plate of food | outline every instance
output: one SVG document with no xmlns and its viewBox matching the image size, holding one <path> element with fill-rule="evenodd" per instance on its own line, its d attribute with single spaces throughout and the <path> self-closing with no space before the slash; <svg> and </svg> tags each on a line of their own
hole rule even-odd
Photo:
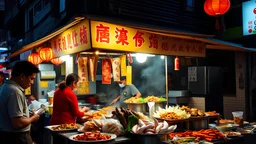
<svg viewBox="0 0 256 144">
<path fill-rule="evenodd" d="M 251 130 L 239 129 L 235 132 L 238 132 L 242 134 L 243 135 L 245 135 L 252 134 Z"/>
<path fill-rule="evenodd" d="M 69 139 L 76 142 L 85 142 L 83 143 L 88 142 L 90 143 L 95 142 L 101 142 L 113 140 L 117 137 L 115 134 L 107 133 L 102 133 L 99 131 L 95 131 L 97 132 L 85 132 L 81 134 L 78 134 L 70 136 Z"/>
<path fill-rule="evenodd" d="M 225 119 L 220 119 L 219 122 L 219 124 L 233 124 L 235 122 L 233 120 Z M 217 120 L 214 122 L 217 123 Z"/>
<path fill-rule="evenodd" d="M 218 116 L 220 114 L 215 111 L 208 111 L 210 112 L 205 112 L 205 115 L 208 116 Z"/>
<path fill-rule="evenodd" d="M 239 132 L 224 132 L 224 135 L 226 135 L 226 137 L 231 137 L 229 138 L 241 136 L 241 133 Z"/>
<path fill-rule="evenodd" d="M 80 128 L 82 126 L 78 124 L 70 123 L 72 124 L 64 124 L 56 125 L 46 126 L 46 128 L 50 129 L 50 130 L 59 132 L 63 131 L 67 131 L 76 130 Z"/>
</svg>

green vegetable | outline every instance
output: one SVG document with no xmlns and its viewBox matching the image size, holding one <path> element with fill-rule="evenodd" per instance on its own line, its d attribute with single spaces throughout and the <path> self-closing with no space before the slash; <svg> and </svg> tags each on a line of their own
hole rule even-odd
<svg viewBox="0 0 256 144">
<path fill-rule="evenodd" d="M 140 98 L 138 101 L 138 103 L 146 103 L 147 102 L 144 98 Z"/>
<path fill-rule="evenodd" d="M 127 130 L 126 128 L 125 132 L 130 133 L 131 132 L 134 125 L 138 124 L 139 117 L 138 119 L 138 117 L 134 115 L 130 115 L 129 117 L 128 115 L 127 124 Z"/>
<path fill-rule="evenodd" d="M 160 97 L 160 101 L 167 101 L 166 98 Z"/>
</svg>

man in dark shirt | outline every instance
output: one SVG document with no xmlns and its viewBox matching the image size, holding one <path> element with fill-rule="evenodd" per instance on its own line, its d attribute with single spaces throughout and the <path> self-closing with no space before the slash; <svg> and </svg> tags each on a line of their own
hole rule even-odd
<svg viewBox="0 0 256 144">
<path fill-rule="evenodd" d="M 127 106 L 123 101 L 129 98 L 134 96 L 138 98 L 142 95 L 141 94 L 139 91 L 133 84 L 127 85 L 126 81 L 126 77 L 124 76 L 123 75 L 120 79 L 120 81 L 118 83 L 121 89 L 120 90 L 120 94 L 117 98 L 113 100 L 111 104 L 115 104 L 118 100 L 119 102 L 119 107 L 124 107 L 126 108 Z"/>
</svg>

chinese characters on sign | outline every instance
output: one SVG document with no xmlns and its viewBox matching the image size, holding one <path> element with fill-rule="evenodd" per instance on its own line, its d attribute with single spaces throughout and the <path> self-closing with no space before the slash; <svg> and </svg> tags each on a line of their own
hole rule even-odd
<svg viewBox="0 0 256 144">
<path fill-rule="evenodd" d="M 134 52 L 140 52 L 156 54 L 170 55 L 181 56 L 192 56 L 205 57 L 205 43 L 199 41 L 182 39 L 170 37 L 168 37 L 141 31 L 131 28 L 112 24 L 108 23 L 95 21 L 91 21 L 91 31 L 92 47 L 95 48 L 113 50 L 125 51 Z"/>
<path fill-rule="evenodd" d="M 86 82 L 80 82 L 79 86 L 77 90 L 77 94 L 79 95 L 86 94 L 90 94 L 90 82 L 88 81 Z"/>
<path fill-rule="evenodd" d="M 113 77 L 114 81 L 120 81 L 120 59 L 118 56 L 117 58 L 113 58 L 111 59 L 112 61 L 112 65 Z"/>
<path fill-rule="evenodd" d="M 88 78 L 88 66 L 87 68 L 88 57 L 79 57 L 78 62 L 78 74 L 80 78 L 81 82 L 85 82 L 89 81 Z"/>
<path fill-rule="evenodd" d="M 50 42 L 54 52 L 54 56 L 57 57 L 61 56 L 78 52 L 90 49 L 91 46 L 90 41 L 90 36 L 89 32 L 90 32 L 88 25 L 89 27 L 89 21 L 87 20 L 85 20 L 72 27 L 64 32 L 53 38 Z"/>
<path fill-rule="evenodd" d="M 109 59 L 102 59 L 102 84 L 111 84 L 111 60 Z"/>
</svg>

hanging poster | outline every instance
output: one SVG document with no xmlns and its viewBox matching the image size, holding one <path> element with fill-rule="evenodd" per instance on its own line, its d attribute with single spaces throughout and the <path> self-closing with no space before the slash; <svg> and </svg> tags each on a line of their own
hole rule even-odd
<svg viewBox="0 0 256 144">
<path fill-rule="evenodd" d="M 88 57 L 79 57 L 78 60 L 78 74 L 81 80 L 81 82 L 86 82 L 90 81 L 88 79 L 88 66 L 87 68 Z"/>
<path fill-rule="evenodd" d="M 102 59 L 102 84 L 111 84 L 111 60 L 109 59 Z"/>
<path fill-rule="evenodd" d="M 112 59 L 112 63 L 113 77 L 114 81 L 120 81 L 120 58 L 118 57 L 116 58 L 112 58 L 111 61 Z"/>
<path fill-rule="evenodd" d="M 81 95 L 84 94 L 90 94 L 90 82 L 88 81 L 86 82 L 81 82 L 77 90 L 77 94 Z"/>
<path fill-rule="evenodd" d="M 121 55 L 120 58 L 121 72 L 121 76 L 126 76 L 126 71 L 127 73 L 126 66 L 127 66 L 126 63 L 126 55 Z"/>
</svg>

